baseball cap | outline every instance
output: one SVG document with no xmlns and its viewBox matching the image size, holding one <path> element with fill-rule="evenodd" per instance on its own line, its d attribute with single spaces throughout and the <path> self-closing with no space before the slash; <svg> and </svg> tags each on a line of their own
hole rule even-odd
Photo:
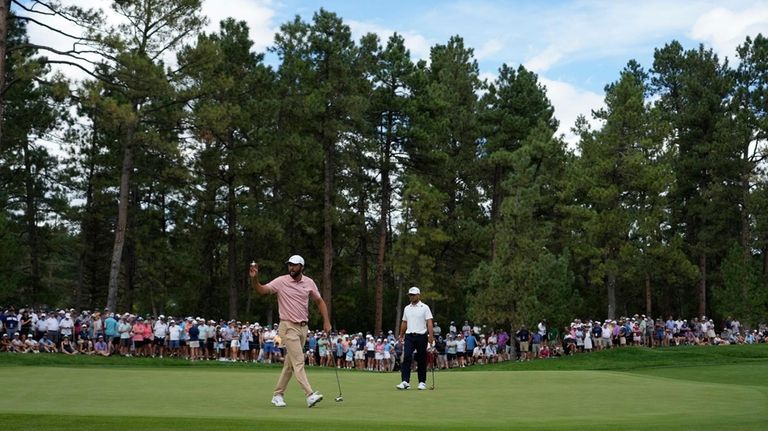
<svg viewBox="0 0 768 431">
<path fill-rule="evenodd" d="M 408 295 L 418 295 L 420 294 L 420 290 L 419 288 L 414 286 L 414 287 L 409 288 L 408 293 Z"/>
<path fill-rule="evenodd" d="M 287 265 L 288 263 L 295 264 L 299 264 L 303 266 L 305 265 L 305 262 L 303 258 L 299 255 L 292 255 L 286 262 Z"/>
</svg>

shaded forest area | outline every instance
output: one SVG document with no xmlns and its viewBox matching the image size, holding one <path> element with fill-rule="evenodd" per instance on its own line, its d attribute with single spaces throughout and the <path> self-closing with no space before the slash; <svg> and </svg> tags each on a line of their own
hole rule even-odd
<svg viewBox="0 0 768 431">
<path fill-rule="evenodd" d="M 573 125 L 579 141 L 569 146 L 556 132 L 559 125 L 545 87 L 523 66 L 503 65 L 492 83 L 481 80 L 473 52 L 459 35 L 432 47 L 428 61 L 414 61 L 398 33 L 384 40 L 370 33 L 355 41 L 341 17 L 322 8 L 307 22 L 298 17 L 282 25 L 269 50 L 279 64 L 265 64 L 265 53 L 253 52 L 246 23 L 225 19 L 216 33 L 204 34 L 200 0 L 121 0 L 110 6 L 121 22 L 109 22 L 101 12 L 45 1 L 0 1 L 0 304 L 102 308 L 147 313 L 238 318 L 269 322 L 277 318 L 274 299 L 258 297 L 248 288 L 247 264 L 258 260 L 264 280 L 285 273 L 284 260 L 293 253 L 305 256 L 307 274 L 316 280 L 337 328 L 381 330 L 395 324 L 406 288 L 419 285 L 439 322 L 468 319 L 490 325 L 569 321 L 574 316 L 602 318 L 643 312 L 654 315 L 735 317 L 754 326 L 768 312 L 768 191 L 765 168 L 768 97 L 768 40 L 761 35 L 744 40 L 735 59 L 721 59 L 705 45 L 689 50 L 674 40 L 656 49 L 652 66 L 630 60 L 605 87 L 605 107 L 591 113 L 601 126 L 593 129 L 585 117 Z M 73 41 L 69 51 L 31 43 L 25 30 L 32 22 Z M 76 83 L 52 71 L 65 64 L 89 77 Z M 67 21 L 69 31 L 49 23 Z"/>
</svg>

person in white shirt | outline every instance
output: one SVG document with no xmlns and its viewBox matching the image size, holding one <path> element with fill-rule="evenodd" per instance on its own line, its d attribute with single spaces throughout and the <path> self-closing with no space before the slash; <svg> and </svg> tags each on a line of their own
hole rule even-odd
<svg viewBox="0 0 768 431">
<path fill-rule="evenodd" d="M 154 342 L 154 351 L 153 355 L 157 355 L 161 358 L 165 355 L 165 340 L 168 333 L 168 326 L 165 321 L 165 315 L 160 315 L 158 319 L 154 324 L 153 328 Z"/>
<path fill-rule="evenodd" d="M 51 313 L 45 321 L 46 327 L 46 337 L 50 340 L 56 345 L 58 346 L 59 340 L 59 322 L 54 313 Z"/>
<path fill-rule="evenodd" d="M 176 324 L 175 320 L 171 320 L 168 330 L 170 354 L 174 356 L 178 355 L 180 344 L 180 336 L 182 330 L 180 326 Z"/>
<path fill-rule="evenodd" d="M 71 313 L 67 312 L 64 317 L 59 323 L 59 331 L 62 337 L 67 337 L 72 340 L 73 334 L 74 322 L 71 318 Z"/>
<path fill-rule="evenodd" d="M 427 363 L 426 359 L 427 345 L 434 343 L 433 318 L 430 307 L 420 301 L 420 289 L 416 287 L 411 287 L 408 292 L 410 304 L 405 307 L 400 327 L 399 339 L 403 343 L 403 359 L 401 363 L 401 374 L 402 382 L 395 387 L 401 390 L 410 389 L 410 382 L 411 365 L 414 358 L 414 350 L 417 364 L 418 390 L 426 390 Z"/>
<path fill-rule="evenodd" d="M 35 333 L 35 338 L 39 340 L 41 338 L 46 334 L 47 330 L 46 316 L 43 312 L 40 316 L 34 325 Z"/>
</svg>

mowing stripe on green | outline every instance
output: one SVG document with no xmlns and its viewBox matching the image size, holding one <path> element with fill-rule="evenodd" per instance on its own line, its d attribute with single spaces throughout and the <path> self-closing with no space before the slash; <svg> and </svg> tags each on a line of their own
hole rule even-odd
<svg viewBox="0 0 768 431">
<path fill-rule="evenodd" d="M 334 403 L 337 389 L 334 373 L 309 371 L 314 388 L 324 393 L 326 399 L 316 407 L 308 410 L 297 383 L 292 382 L 286 395 L 287 409 L 274 408 L 269 402 L 279 370 L 218 370 L 210 368 L 81 368 L 0 366 L 0 379 L 10 395 L 0 399 L 0 413 L 3 423 L 14 423 L 13 429 L 24 423 L 35 424 L 44 429 L 89 429 L 84 424 L 123 418 L 123 424 L 144 423 L 143 429 L 199 429 L 194 426 L 180 426 L 190 420 L 211 429 L 271 429 L 290 425 L 295 429 L 349 429 L 398 427 L 432 429 L 560 429 L 587 426 L 591 429 L 689 429 L 705 430 L 736 429 L 761 429 L 765 424 L 754 419 L 768 417 L 768 396 L 764 387 L 706 382 L 707 372 L 700 381 L 609 371 L 437 372 L 435 391 L 396 391 L 397 375 L 340 371 L 344 402 Z M 765 373 L 763 365 L 741 364 L 743 373 Z M 60 419 L 73 426 L 61 428 L 55 415 L 68 416 Z"/>
</svg>

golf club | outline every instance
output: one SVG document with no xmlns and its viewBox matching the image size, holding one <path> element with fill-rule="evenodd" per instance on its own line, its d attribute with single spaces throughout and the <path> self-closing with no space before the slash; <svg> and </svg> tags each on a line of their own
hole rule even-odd
<svg viewBox="0 0 768 431">
<path fill-rule="evenodd" d="M 339 390 L 339 394 L 335 399 L 336 402 L 342 402 L 343 400 L 342 392 L 340 384 L 340 381 L 338 373 L 338 368 L 336 367 L 334 367 L 336 378 Z"/>
<path fill-rule="evenodd" d="M 435 363 L 433 360 L 432 365 L 432 373 L 431 371 L 432 377 L 432 383 L 430 387 L 429 386 L 429 390 L 434 390 L 435 388 Z"/>
</svg>

